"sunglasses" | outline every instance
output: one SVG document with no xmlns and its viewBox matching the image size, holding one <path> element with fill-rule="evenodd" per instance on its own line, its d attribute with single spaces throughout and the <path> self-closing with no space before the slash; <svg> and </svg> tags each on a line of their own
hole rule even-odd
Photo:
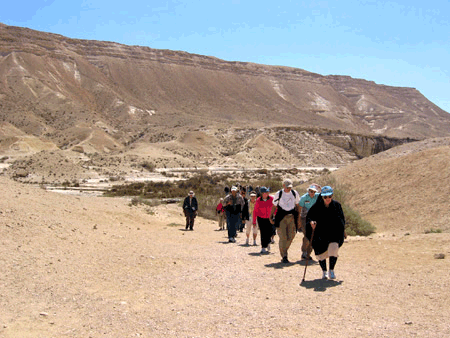
<svg viewBox="0 0 450 338">
<path fill-rule="evenodd" d="M 332 198 L 332 194 L 331 196 L 323 196 L 323 199 L 331 199 Z"/>
</svg>

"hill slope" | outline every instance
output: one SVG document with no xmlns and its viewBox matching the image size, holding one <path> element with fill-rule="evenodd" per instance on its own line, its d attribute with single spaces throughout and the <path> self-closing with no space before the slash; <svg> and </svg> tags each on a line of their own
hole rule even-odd
<svg viewBox="0 0 450 338">
<path fill-rule="evenodd" d="M 450 115 L 431 103 L 415 89 L 384 86 L 369 81 L 342 76 L 323 76 L 294 68 L 225 61 L 216 58 L 166 50 L 157 50 L 146 47 L 130 46 L 109 42 L 70 39 L 63 36 L 0 24 L 0 119 L 13 125 L 28 134 L 48 139 L 64 150 L 80 143 L 79 136 L 65 132 L 77 128 L 93 128 L 107 132 L 121 144 L 129 144 L 139 139 L 147 141 L 161 134 L 161 129 L 172 137 L 180 130 L 204 126 L 221 128 L 293 125 L 403 138 L 416 138 L 448 136 L 450 128 Z"/>
<path fill-rule="evenodd" d="M 423 232 L 431 229 L 450 230 L 450 216 L 448 212 L 448 194 L 450 190 L 450 169 L 448 165 L 450 161 L 450 138 L 443 138 L 424 141 L 396 147 L 382 153 L 360 160 L 333 173 L 349 192 L 351 206 L 360 211 L 363 216 L 377 227 L 378 231 L 406 231 Z"/>
</svg>

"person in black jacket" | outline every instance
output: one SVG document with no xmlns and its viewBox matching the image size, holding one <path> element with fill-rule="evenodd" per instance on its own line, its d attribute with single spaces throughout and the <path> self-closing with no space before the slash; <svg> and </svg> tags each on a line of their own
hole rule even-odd
<svg viewBox="0 0 450 338">
<path fill-rule="evenodd" d="M 193 230 L 195 217 L 197 216 L 198 212 L 198 204 L 197 200 L 193 191 L 190 191 L 188 196 L 185 199 L 183 205 L 183 211 L 186 218 L 186 230 Z"/>
<path fill-rule="evenodd" d="M 250 220 L 249 219 L 249 201 L 247 197 L 246 196 L 246 188 L 242 189 L 240 193 L 244 200 L 244 205 L 242 211 L 242 215 L 241 224 L 239 230 L 239 232 L 243 232 L 244 227 L 245 229 L 246 221 Z"/>
<path fill-rule="evenodd" d="M 329 186 L 324 186 L 316 203 L 310 209 L 307 214 L 306 221 L 306 236 L 310 242 L 312 236 L 312 246 L 323 272 L 322 278 L 336 279 L 334 269 L 337 261 L 339 248 L 342 246 L 345 236 L 345 217 L 340 203 L 332 199 L 333 195 L 333 189 Z M 326 260 L 329 256 L 329 274 L 327 274 L 327 264 Z M 314 229 L 314 236 L 311 235 Z"/>
<path fill-rule="evenodd" d="M 226 211 L 229 242 L 235 243 L 236 232 L 239 228 L 241 224 L 242 215 L 242 211 L 245 203 L 243 198 L 238 192 L 238 188 L 234 186 L 231 189 L 231 193 L 226 196 L 223 203 L 224 207 Z"/>
</svg>

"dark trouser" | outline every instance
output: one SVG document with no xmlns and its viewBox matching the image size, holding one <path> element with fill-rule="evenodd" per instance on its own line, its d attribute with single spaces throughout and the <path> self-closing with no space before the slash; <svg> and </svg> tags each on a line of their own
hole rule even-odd
<svg viewBox="0 0 450 338">
<path fill-rule="evenodd" d="M 241 223 L 239 229 L 240 232 L 243 232 L 243 230 L 245 227 L 245 220 L 241 220 Z"/>
<path fill-rule="evenodd" d="M 236 237 L 236 232 L 239 227 L 241 223 L 241 219 L 240 214 L 234 214 L 227 212 L 227 218 L 228 232 L 228 236 L 229 238 L 233 238 Z"/>
<path fill-rule="evenodd" d="M 259 229 L 260 227 L 261 244 L 262 248 L 267 248 L 271 240 L 272 234 L 272 225 L 270 222 L 269 218 L 265 218 L 257 217 L 258 223 Z"/>
<path fill-rule="evenodd" d="M 186 213 L 186 229 L 188 229 L 188 228 L 192 230 L 194 226 L 195 214 L 196 213 Z"/>
</svg>

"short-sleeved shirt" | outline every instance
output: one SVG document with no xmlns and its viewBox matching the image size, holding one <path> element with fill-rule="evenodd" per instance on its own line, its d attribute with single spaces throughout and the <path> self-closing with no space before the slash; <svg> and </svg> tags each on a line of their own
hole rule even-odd
<svg viewBox="0 0 450 338">
<path fill-rule="evenodd" d="M 301 197 L 299 203 L 300 207 L 302 207 L 301 213 L 301 217 L 305 218 L 310 208 L 314 205 L 317 200 L 317 199 L 320 194 L 316 192 L 313 198 L 310 197 L 309 193 L 307 193 L 302 196 Z"/>
<path fill-rule="evenodd" d="M 280 192 L 279 190 L 274 196 L 274 199 L 273 204 L 276 206 L 280 206 L 283 210 L 288 211 L 292 211 L 295 207 L 295 205 L 299 203 L 300 197 L 299 193 L 296 191 L 291 189 L 291 191 L 289 192 L 285 192 L 283 188 L 281 196 L 281 199 L 279 198 Z M 295 193 L 295 198 L 293 193 L 293 192 Z"/>
</svg>

